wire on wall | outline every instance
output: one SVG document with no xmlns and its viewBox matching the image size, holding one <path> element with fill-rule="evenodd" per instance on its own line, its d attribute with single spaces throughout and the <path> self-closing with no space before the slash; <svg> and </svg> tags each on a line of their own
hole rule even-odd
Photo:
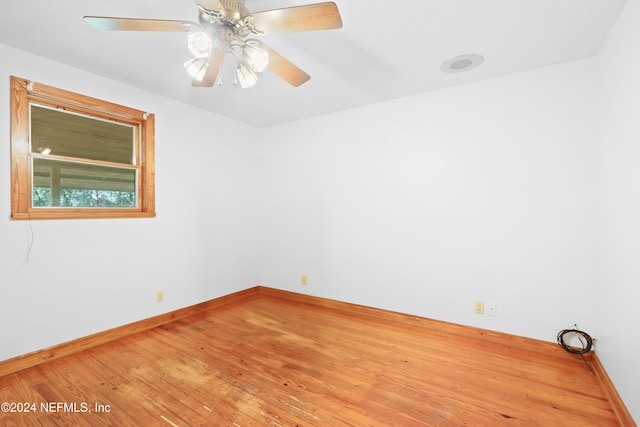
<svg viewBox="0 0 640 427">
<path fill-rule="evenodd" d="M 31 252 L 34 242 L 34 232 L 31 221 L 30 215 L 29 213 L 27 224 L 28 222 L 28 228 L 29 232 L 27 238 L 27 247 L 24 259 L 23 261 L 23 265 L 29 263 L 30 256 Z"/>
</svg>

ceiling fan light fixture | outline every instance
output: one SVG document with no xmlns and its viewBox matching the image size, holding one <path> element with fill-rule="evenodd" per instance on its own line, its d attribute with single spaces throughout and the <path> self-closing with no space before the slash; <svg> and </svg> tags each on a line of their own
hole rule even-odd
<svg viewBox="0 0 640 427">
<path fill-rule="evenodd" d="M 237 83 L 239 83 L 242 88 L 248 88 L 252 87 L 256 84 L 258 79 L 256 74 L 246 62 L 242 61 L 237 61 L 235 71 L 235 76 Z"/>
<path fill-rule="evenodd" d="M 248 40 L 243 49 L 243 53 L 246 62 L 253 71 L 258 73 L 263 72 L 266 68 L 268 64 L 269 60 L 269 55 L 267 51 L 259 47 L 259 42 L 252 40 Z"/>
<path fill-rule="evenodd" d="M 188 48 L 191 53 L 197 58 L 206 58 L 210 55 L 213 44 L 212 40 L 207 33 L 200 31 L 196 32 L 188 34 Z"/>
<path fill-rule="evenodd" d="M 184 63 L 184 66 L 189 75 L 194 79 L 200 82 L 204 77 L 209 65 L 207 59 L 205 58 L 194 57 Z"/>
</svg>

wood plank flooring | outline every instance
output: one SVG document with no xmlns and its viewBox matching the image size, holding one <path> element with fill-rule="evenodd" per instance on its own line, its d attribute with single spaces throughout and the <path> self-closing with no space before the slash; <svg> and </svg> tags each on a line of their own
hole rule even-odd
<svg viewBox="0 0 640 427">
<path fill-rule="evenodd" d="M 572 355 L 553 345 L 516 346 L 513 342 L 447 333 L 424 321 L 416 325 L 265 295 L 258 295 L 240 303 L 202 313 L 0 378 L 0 402 L 13 402 L 13 409 L 31 412 L 0 412 L 0 426 L 142 426 L 146 427 L 209 426 L 541 426 L 619 426 L 615 416 L 598 381 L 580 356 Z"/>
</svg>

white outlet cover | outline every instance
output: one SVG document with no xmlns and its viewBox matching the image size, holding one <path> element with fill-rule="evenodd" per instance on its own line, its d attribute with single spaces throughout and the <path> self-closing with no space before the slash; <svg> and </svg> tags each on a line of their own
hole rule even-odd
<svg viewBox="0 0 640 427">
<path fill-rule="evenodd" d="M 496 316 L 497 314 L 497 304 L 495 303 L 487 303 L 486 306 L 486 314 L 490 316 Z"/>
</svg>

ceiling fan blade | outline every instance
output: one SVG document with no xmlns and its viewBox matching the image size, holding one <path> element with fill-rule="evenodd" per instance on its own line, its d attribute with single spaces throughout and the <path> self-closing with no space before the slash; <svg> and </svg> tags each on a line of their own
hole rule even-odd
<svg viewBox="0 0 640 427">
<path fill-rule="evenodd" d="M 189 32 L 199 30 L 200 26 L 194 22 L 173 20 L 142 19 L 132 18 L 107 17 L 93 16 L 85 16 L 84 19 L 93 28 L 98 30 L 113 31 L 149 31 L 172 32 Z"/>
<path fill-rule="evenodd" d="M 214 47 L 209 57 L 209 65 L 201 82 L 195 79 L 192 80 L 192 86 L 197 87 L 210 87 L 214 85 L 222 63 L 226 54 L 226 53 Z"/>
<path fill-rule="evenodd" d="M 268 52 L 269 57 L 267 69 L 296 88 L 310 79 L 310 75 L 305 72 L 294 64 L 275 51 L 271 48 L 262 43 L 260 47 Z"/>
<path fill-rule="evenodd" d="M 250 23 L 259 33 L 269 34 L 287 32 L 296 32 L 320 30 L 337 29 L 342 27 L 342 20 L 336 4 L 333 2 L 320 3 L 253 13 Z"/>
</svg>

